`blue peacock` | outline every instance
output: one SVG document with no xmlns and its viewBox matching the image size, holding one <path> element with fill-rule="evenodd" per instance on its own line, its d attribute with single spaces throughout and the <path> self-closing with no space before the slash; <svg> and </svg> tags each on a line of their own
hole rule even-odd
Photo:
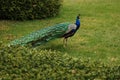
<svg viewBox="0 0 120 80">
<path fill-rule="evenodd" d="M 41 29 L 37 31 L 31 33 L 18 39 L 14 40 L 10 42 L 10 45 L 22 45 L 31 44 L 33 46 L 37 46 L 47 42 L 54 39 L 59 38 L 64 38 L 63 41 L 66 46 L 67 42 L 67 39 L 75 34 L 78 29 L 79 29 L 80 25 L 80 14 L 76 17 L 76 21 L 75 24 L 72 24 L 68 22 L 64 23 L 56 24 L 56 25 Z"/>
</svg>

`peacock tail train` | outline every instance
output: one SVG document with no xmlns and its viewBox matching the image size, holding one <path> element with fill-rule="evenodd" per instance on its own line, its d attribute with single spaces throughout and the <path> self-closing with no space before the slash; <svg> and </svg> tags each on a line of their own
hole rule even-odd
<svg viewBox="0 0 120 80">
<path fill-rule="evenodd" d="M 22 37 L 19 39 L 13 40 L 15 41 L 10 42 L 10 45 L 19 45 L 32 44 L 34 46 L 40 45 L 51 40 L 53 40 L 53 39 L 62 37 L 63 33 L 64 35 L 65 33 L 68 29 L 68 25 L 71 23 L 59 23 L 61 24 L 56 24 L 56 25 L 41 29 L 35 32 L 33 32 L 27 35 Z"/>
</svg>

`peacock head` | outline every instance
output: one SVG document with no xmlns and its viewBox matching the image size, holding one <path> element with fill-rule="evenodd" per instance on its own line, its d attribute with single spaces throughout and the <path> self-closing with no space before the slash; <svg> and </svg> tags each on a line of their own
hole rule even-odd
<svg viewBox="0 0 120 80">
<path fill-rule="evenodd" d="M 80 19 L 80 14 L 78 14 L 77 19 Z"/>
</svg>

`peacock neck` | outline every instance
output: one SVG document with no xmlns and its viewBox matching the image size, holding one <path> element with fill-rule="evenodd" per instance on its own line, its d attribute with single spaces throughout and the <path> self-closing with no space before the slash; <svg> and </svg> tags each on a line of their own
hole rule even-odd
<svg viewBox="0 0 120 80">
<path fill-rule="evenodd" d="M 76 21 L 76 26 L 77 26 L 76 30 L 78 30 L 80 26 L 80 19 L 77 18 Z"/>
</svg>

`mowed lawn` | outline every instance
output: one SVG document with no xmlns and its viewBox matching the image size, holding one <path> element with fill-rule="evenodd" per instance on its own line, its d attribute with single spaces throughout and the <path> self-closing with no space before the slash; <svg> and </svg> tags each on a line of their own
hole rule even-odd
<svg viewBox="0 0 120 80">
<path fill-rule="evenodd" d="M 0 40 L 4 43 L 6 44 L 15 39 L 30 33 L 31 32 L 38 30 L 45 27 L 52 26 L 52 25 L 64 22 L 68 22 L 75 23 L 75 21 L 76 15 L 80 13 L 81 15 L 81 27 L 73 37 L 69 38 L 67 47 L 63 47 L 63 39 L 57 39 L 47 43 L 41 46 L 39 46 L 39 49 L 49 49 L 59 51 L 63 53 L 67 53 L 72 56 L 84 59 L 97 60 L 101 60 L 106 63 L 107 62 L 120 64 L 120 0 L 65 0 L 63 1 L 63 5 L 61 8 L 60 14 L 57 16 L 53 18 L 50 18 L 42 20 L 22 21 L 15 21 L 1 20 L 0 23 Z"/>
</svg>

